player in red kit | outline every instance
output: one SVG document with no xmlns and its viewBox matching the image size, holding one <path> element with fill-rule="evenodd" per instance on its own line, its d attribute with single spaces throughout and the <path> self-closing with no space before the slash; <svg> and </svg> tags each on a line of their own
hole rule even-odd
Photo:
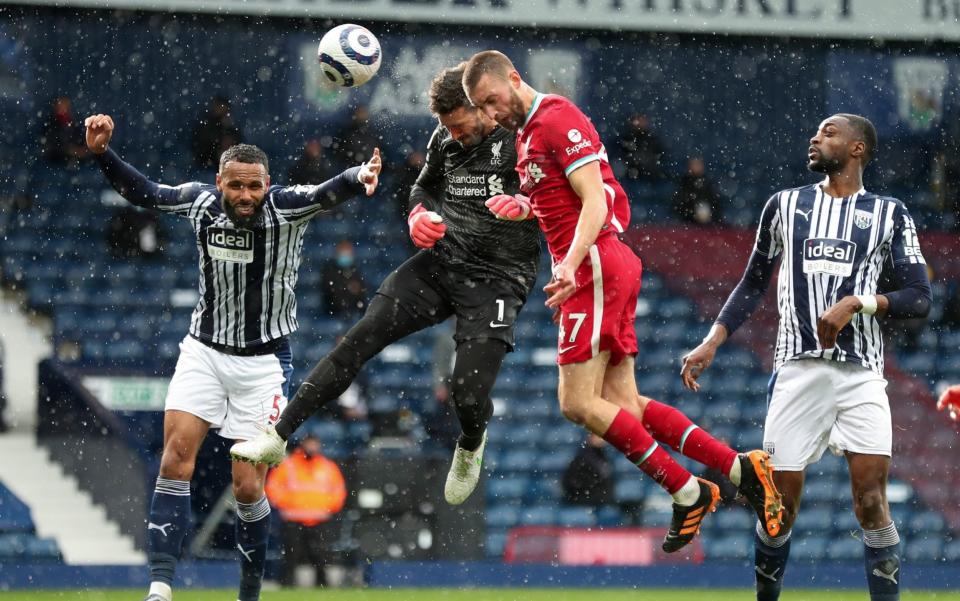
<svg viewBox="0 0 960 601">
<path fill-rule="evenodd" d="M 779 532 L 781 516 L 780 496 L 774 485 L 768 454 L 759 450 L 741 454 L 706 433 L 677 410 L 639 394 L 634 376 L 634 361 L 638 348 L 633 322 L 642 269 L 640 259 L 617 237 L 629 224 L 629 200 L 612 173 L 604 147 L 591 121 L 571 102 L 562 96 L 541 94 L 524 82 L 509 58 L 497 51 L 485 51 L 472 56 L 463 75 L 464 88 L 473 103 L 505 128 L 515 131 L 522 192 L 530 197 L 501 195 L 486 202 L 489 208 L 504 220 L 536 217 L 547 240 L 553 263 L 553 278 L 545 288 L 548 306 L 557 310 L 560 409 L 566 418 L 601 436 L 655 480 L 674 498 L 673 518 L 662 548 L 671 553 L 688 544 L 696 535 L 706 514 L 714 510 L 720 497 L 716 485 L 694 477 L 658 446 L 656 440 L 727 475 L 751 504 L 770 534 Z"/>
</svg>

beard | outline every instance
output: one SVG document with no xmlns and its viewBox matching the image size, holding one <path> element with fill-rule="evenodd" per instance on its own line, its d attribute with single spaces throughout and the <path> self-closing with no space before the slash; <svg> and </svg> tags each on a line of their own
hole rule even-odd
<svg viewBox="0 0 960 601">
<path fill-rule="evenodd" d="M 249 215 L 239 215 L 236 210 L 233 204 L 223 199 L 224 212 L 233 224 L 238 228 L 252 228 L 258 225 L 261 221 L 263 210 L 263 202 L 254 205 L 254 211 Z"/>
<path fill-rule="evenodd" d="M 844 168 L 845 164 L 839 159 L 828 157 L 820 153 L 819 153 L 816 159 L 809 160 L 807 167 L 812 172 L 825 174 L 827 175 L 839 172 Z"/>
<path fill-rule="evenodd" d="M 498 124 L 510 131 L 516 131 L 523 126 L 526 118 L 526 111 L 524 111 L 523 102 L 519 94 L 515 91 L 511 90 L 511 97 L 508 107 L 509 111 Z"/>
</svg>

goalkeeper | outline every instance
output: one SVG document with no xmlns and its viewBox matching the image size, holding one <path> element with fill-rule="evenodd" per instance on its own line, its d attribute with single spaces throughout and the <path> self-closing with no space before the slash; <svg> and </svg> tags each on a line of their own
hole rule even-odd
<svg viewBox="0 0 960 601">
<path fill-rule="evenodd" d="M 469 102 L 461 86 L 463 64 L 436 75 L 429 92 L 430 110 L 440 121 L 429 142 L 426 163 L 410 193 L 409 231 L 412 241 L 420 250 L 384 280 L 362 319 L 347 332 L 331 353 L 316 365 L 274 426 L 252 440 L 232 446 L 231 454 L 236 460 L 274 464 L 282 461 L 286 442 L 296 429 L 323 405 L 338 398 L 351 383 L 363 365 L 385 347 L 409 335 L 455 316 L 457 350 L 449 394 L 462 428 L 445 486 L 445 498 L 450 505 L 463 503 L 477 486 L 486 438 L 485 430 L 493 410 L 489 395 L 506 353 L 514 348 L 514 324 L 534 284 L 540 256 L 539 230 L 527 205 L 511 196 L 519 191 L 514 134 L 497 125 Z M 487 206 L 510 203 L 514 210 L 499 220 Z"/>
</svg>

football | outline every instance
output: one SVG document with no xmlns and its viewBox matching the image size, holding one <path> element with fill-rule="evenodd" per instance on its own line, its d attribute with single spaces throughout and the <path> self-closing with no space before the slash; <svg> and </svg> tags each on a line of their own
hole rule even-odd
<svg viewBox="0 0 960 601">
<path fill-rule="evenodd" d="M 318 58 L 323 73 L 330 82 L 343 87 L 356 87 L 369 81 L 377 72 L 380 66 L 382 54 L 378 40 L 367 28 L 353 24 L 345 24 L 336 27 L 327 32 L 320 41 L 318 51 Z"/>
</svg>

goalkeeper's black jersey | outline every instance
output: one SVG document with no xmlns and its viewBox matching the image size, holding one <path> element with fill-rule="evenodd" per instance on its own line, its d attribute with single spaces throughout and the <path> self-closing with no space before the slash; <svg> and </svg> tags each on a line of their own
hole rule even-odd
<svg viewBox="0 0 960 601">
<path fill-rule="evenodd" d="M 496 194 L 516 194 L 519 189 L 519 178 L 515 168 L 516 162 L 515 135 L 498 126 L 477 146 L 466 149 L 452 138 L 446 127 L 438 126 L 430 139 L 425 165 L 410 193 L 411 205 L 418 203 L 441 214 L 447 227 L 445 236 L 437 242 L 431 252 L 448 267 L 470 277 L 506 279 L 525 297 L 535 282 L 540 252 L 539 229 L 535 219 L 519 222 L 498 220 L 483 203 Z"/>
</svg>

